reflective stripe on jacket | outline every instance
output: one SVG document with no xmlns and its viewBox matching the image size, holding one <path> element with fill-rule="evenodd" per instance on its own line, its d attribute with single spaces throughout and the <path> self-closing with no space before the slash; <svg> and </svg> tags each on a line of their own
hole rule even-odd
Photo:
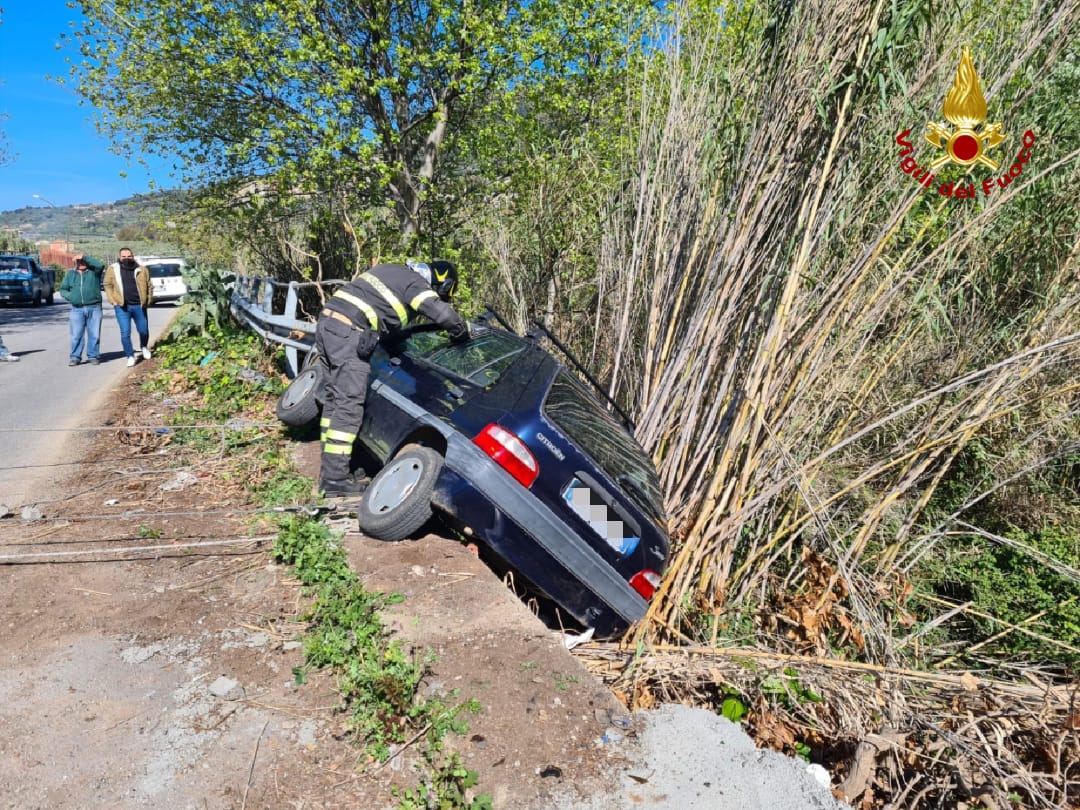
<svg viewBox="0 0 1080 810">
<path fill-rule="evenodd" d="M 457 338 L 467 333 L 467 326 L 464 320 L 449 304 L 445 303 L 417 273 L 404 264 L 380 264 L 339 288 L 327 302 L 327 307 L 344 315 L 358 325 L 375 329 L 382 336 L 395 332 L 415 319 L 418 312 L 448 330 L 451 337 Z"/>
</svg>

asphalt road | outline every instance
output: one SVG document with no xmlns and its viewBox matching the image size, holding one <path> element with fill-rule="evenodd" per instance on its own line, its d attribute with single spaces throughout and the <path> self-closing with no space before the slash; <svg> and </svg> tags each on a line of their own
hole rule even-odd
<svg viewBox="0 0 1080 810">
<path fill-rule="evenodd" d="M 9 350 L 21 358 L 19 363 L 0 363 L 0 503 L 12 509 L 51 499 L 51 482 L 66 469 L 67 458 L 80 458 L 90 442 L 102 440 L 98 432 L 79 429 L 101 424 L 106 417 L 100 410 L 115 386 L 131 371 L 122 352 L 118 328 L 110 305 L 105 305 L 101 334 L 101 364 L 69 367 L 68 304 L 57 296 L 53 305 L 31 306 L 0 306 L 0 334 Z M 152 307 L 149 312 L 151 347 L 176 312 L 174 305 Z M 133 335 L 133 344 L 138 348 L 138 337 Z"/>
</svg>

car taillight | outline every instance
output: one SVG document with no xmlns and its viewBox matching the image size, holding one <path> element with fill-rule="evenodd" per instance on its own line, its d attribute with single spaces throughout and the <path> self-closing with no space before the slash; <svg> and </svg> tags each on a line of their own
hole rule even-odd
<svg viewBox="0 0 1080 810">
<path fill-rule="evenodd" d="M 518 437 L 495 423 L 490 423 L 472 441 L 525 487 L 530 487 L 538 475 L 538 465 L 534 456 Z"/>
<path fill-rule="evenodd" d="M 630 578 L 629 582 L 634 589 L 646 600 L 650 601 L 661 581 L 660 574 L 650 569 L 645 569 L 640 571 Z"/>
</svg>

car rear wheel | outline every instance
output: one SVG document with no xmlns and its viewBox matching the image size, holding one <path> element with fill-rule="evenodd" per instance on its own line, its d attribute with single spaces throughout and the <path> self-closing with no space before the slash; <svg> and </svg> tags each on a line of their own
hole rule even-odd
<svg viewBox="0 0 1080 810">
<path fill-rule="evenodd" d="M 433 449 L 417 445 L 407 445 L 375 476 L 365 492 L 359 508 L 358 521 L 362 531 L 372 537 L 387 541 L 397 541 L 412 535 L 432 517 L 431 497 L 443 463 L 442 456 Z"/>
<path fill-rule="evenodd" d="M 319 395 L 324 382 L 325 370 L 321 364 L 315 364 L 305 369 L 297 375 L 279 397 L 276 408 L 277 418 L 287 425 L 295 427 L 304 426 L 318 417 L 320 409 Z"/>
</svg>

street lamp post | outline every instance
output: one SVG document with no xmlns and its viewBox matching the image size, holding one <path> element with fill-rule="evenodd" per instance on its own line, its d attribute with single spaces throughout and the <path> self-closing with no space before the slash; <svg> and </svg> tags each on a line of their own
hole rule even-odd
<svg viewBox="0 0 1080 810">
<path fill-rule="evenodd" d="M 46 198 L 38 194 L 31 195 L 36 199 L 40 200 L 45 203 L 51 207 L 57 207 L 56 205 Z"/>
</svg>

